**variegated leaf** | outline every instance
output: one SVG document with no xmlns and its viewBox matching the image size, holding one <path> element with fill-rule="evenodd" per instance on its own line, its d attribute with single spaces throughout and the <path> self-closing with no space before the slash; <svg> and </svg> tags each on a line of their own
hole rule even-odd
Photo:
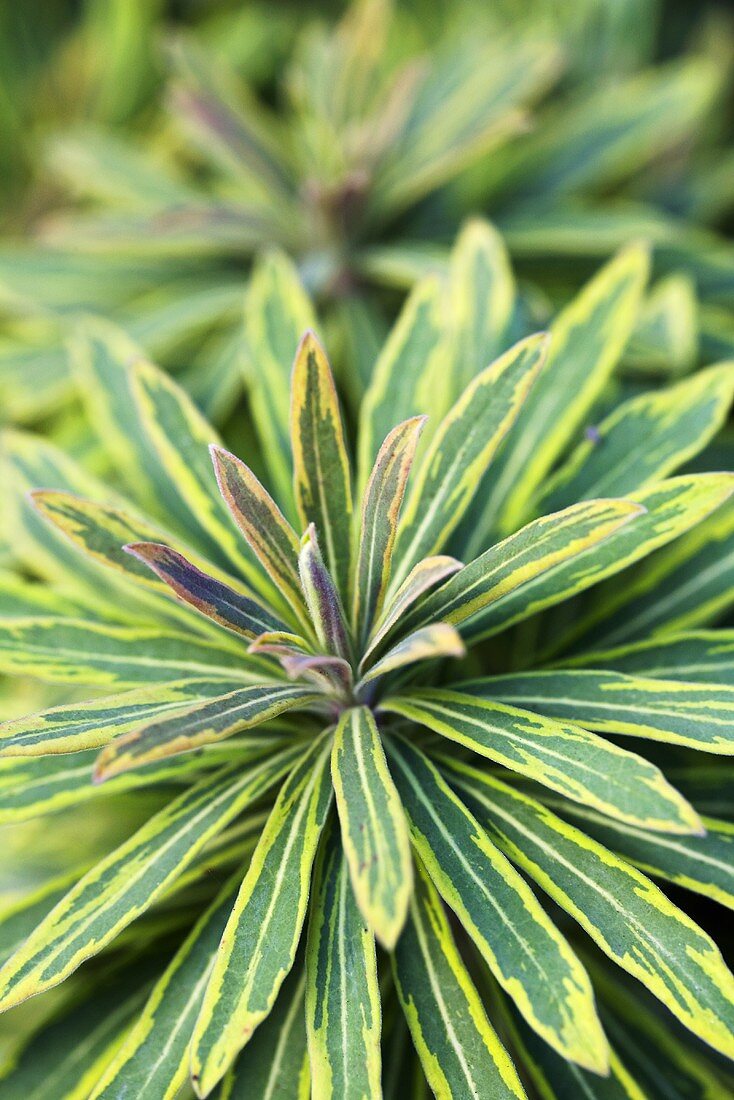
<svg viewBox="0 0 734 1100">
<path fill-rule="evenodd" d="M 725 629 L 708 631 L 693 631 L 659 639 L 655 638 L 606 650 L 586 652 L 567 659 L 563 662 L 566 667 L 587 667 L 614 671 L 647 679 L 680 680 L 734 687 L 734 631 Z"/>
<path fill-rule="evenodd" d="M 370 635 L 364 657 L 365 661 L 371 657 L 398 622 L 422 596 L 462 568 L 462 563 L 451 557 L 439 555 L 425 559 L 414 567 L 396 592 L 393 598 L 387 602 Z"/>
<path fill-rule="evenodd" d="M 301 539 L 298 563 L 301 585 L 306 604 L 320 645 L 326 652 L 347 661 L 351 655 L 351 647 L 345 614 L 337 587 L 323 560 L 314 525 L 311 524 Z"/>
<path fill-rule="evenodd" d="M 361 677 L 360 684 L 365 685 L 388 673 L 420 661 L 433 660 L 449 657 L 460 658 L 464 656 L 466 651 L 460 635 L 453 626 L 443 623 L 436 623 L 416 630 L 397 643 Z"/>
</svg>

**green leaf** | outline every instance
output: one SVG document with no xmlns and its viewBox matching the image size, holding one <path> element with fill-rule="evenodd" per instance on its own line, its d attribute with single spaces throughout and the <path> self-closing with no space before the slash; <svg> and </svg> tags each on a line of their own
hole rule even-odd
<svg viewBox="0 0 734 1100">
<path fill-rule="evenodd" d="M 398 521 L 408 478 L 425 417 L 415 417 L 399 425 L 390 432 L 382 444 L 365 490 L 362 504 L 360 541 L 354 580 L 353 620 L 355 632 L 364 639 L 368 634 L 383 605 L 390 580 L 392 552 L 397 533 Z"/>
<path fill-rule="evenodd" d="M 381 1100 L 381 1057 L 380 1046 L 381 1012 L 374 938 L 368 929 L 356 904 L 337 830 L 332 826 L 324 840 L 316 867 L 308 939 L 306 966 L 306 1016 L 311 1074 L 311 1094 L 315 1100 L 362 1100 L 366 1098 Z"/>
<path fill-rule="evenodd" d="M 244 770 L 236 764 L 208 777 L 173 800 L 123 844 L 88 872 L 34 931 L 23 946 L 0 971 L 0 1007 L 6 1009 L 61 982 L 84 961 L 100 951 L 147 908 L 189 866 L 206 842 L 270 788 L 293 762 L 293 750 L 289 750 Z"/>
<path fill-rule="evenodd" d="M 462 795 L 493 841 L 559 905 L 569 912 L 607 956 L 642 982 L 690 1030 L 730 1058 L 734 1053 L 734 981 L 713 941 L 640 872 L 532 800 L 482 772 L 459 765 L 451 770 Z"/>
<path fill-rule="evenodd" d="M 708 897 L 730 908 L 734 908 L 734 824 L 704 816 L 705 835 L 681 837 L 648 833 L 644 829 L 605 818 L 589 808 L 560 802 L 540 794 L 541 801 L 578 824 L 583 831 L 647 873 Z"/>
<path fill-rule="evenodd" d="M 298 568 L 299 538 L 283 515 L 275 502 L 248 467 L 240 460 L 222 448 L 212 446 L 211 453 L 219 489 L 229 509 L 232 518 L 263 567 L 299 619 L 305 615 Z"/>
<path fill-rule="evenodd" d="M 369 637 L 363 660 L 365 664 L 395 626 L 420 597 L 462 568 L 462 564 L 452 557 L 439 555 L 427 558 L 417 564 L 411 571 L 392 599 L 388 600 L 382 613 L 378 618 Z"/>
<path fill-rule="evenodd" d="M 472 639 L 487 636 L 544 608 L 578 593 L 620 572 L 697 525 L 731 496 L 734 486 L 734 476 L 727 474 L 703 474 L 675 477 L 635 494 L 635 504 L 643 509 L 634 522 L 611 533 L 608 539 L 589 548 L 586 553 L 557 566 L 551 579 L 554 596 L 529 603 L 521 590 L 516 597 L 510 596 L 497 610 L 493 607 L 473 625 Z M 603 589 L 595 594 L 592 611 L 566 632 L 556 629 L 550 633 L 551 640 L 542 653 L 543 658 L 565 650 L 577 636 L 608 613 L 608 597 Z M 633 588 L 635 582 L 626 576 L 622 588 Z M 595 646 L 602 631 L 595 631 Z M 613 587 L 616 592 L 620 584 L 615 580 Z"/>
<path fill-rule="evenodd" d="M 382 441 L 395 426 L 404 421 L 437 408 L 441 415 L 444 411 L 442 396 L 445 385 L 443 287 L 438 277 L 428 277 L 414 287 L 385 343 L 374 367 L 371 380 L 360 409 L 358 459 L 359 485 L 365 485 Z"/>
<path fill-rule="evenodd" d="M 667 638 L 648 640 L 598 652 L 587 652 L 563 661 L 566 666 L 600 668 L 643 678 L 690 681 L 734 687 L 734 631 L 722 629 L 711 631 L 693 631 Z"/>
<path fill-rule="evenodd" d="M 428 759 L 413 746 L 390 739 L 389 748 L 395 767 L 395 779 L 408 816 L 414 845 L 437 888 L 477 946 L 490 969 L 533 1028 L 560 1054 L 602 1075 L 607 1069 L 607 1047 L 594 1007 L 592 990 L 586 973 L 573 952 L 541 908 L 530 888 L 489 840 L 485 831 L 451 790 Z"/>
<path fill-rule="evenodd" d="M 180 553 L 163 544 L 147 542 L 132 542 L 124 546 L 125 550 L 150 568 L 184 602 L 215 622 L 238 635 L 253 639 L 265 632 L 284 629 L 285 625 L 259 603 L 225 583 L 199 569 Z"/>
<path fill-rule="evenodd" d="M 600 271 L 559 315 L 552 327 L 550 347 L 543 371 L 526 402 L 503 454 L 491 473 L 491 488 L 481 517 L 477 519 L 474 536 L 468 540 L 466 555 L 475 555 L 495 527 L 503 533 L 510 532 L 526 519 L 531 498 L 598 398 L 618 361 L 633 327 L 647 276 L 648 260 L 646 251 L 637 245 L 623 251 Z"/>
<path fill-rule="evenodd" d="M 281 251 L 271 250 L 256 263 L 245 298 L 245 333 L 251 367 L 247 378 L 254 423 L 261 441 L 263 454 L 277 498 L 288 517 L 294 519 L 290 433 L 289 380 L 298 344 L 305 332 L 316 327 L 313 309 L 292 262 Z"/>
<path fill-rule="evenodd" d="M 223 937 L 202 1004 L 192 1045 L 192 1079 L 199 1096 L 207 1096 L 225 1073 L 230 1063 L 271 1009 L 283 981 L 293 964 L 306 911 L 313 859 L 332 796 L 326 764 L 331 745 L 319 738 L 293 769 L 280 792 L 274 808 L 263 831 Z"/>
<path fill-rule="evenodd" d="M 302 590 L 319 644 L 325 652 L 347 661 L 351 655 L 351 647 L 346 619 L 338 590 L 332 577 L 326 567 L 320 551 L 315 526 L 311 524 L 301 539 L 298 564 Z"/>
<path fill-rule="evenodd" d="M 696 812 L 667 781 L 661 772 L 646 760 L 588 732 L 579 726 L 551 720 L 540 714 L 499 703 L 487 697 L 485 681 L 476 681 L 468 687 L 473 692 L 425 689 L 404 697 L 390 698 L 380 704 L 382 710 L 408 718 L 481 755 L 553 789 L 576 801 L 594 806 L 610 816 L 665 832 L 681 833 L 702 832 L 702 827 Z"/>
<path fill-rule="evenodd" d="M 547 345 L 546 336 L 530 336 L 517 344 L 474 378 L 436 430 L 419 468 L 402 516 L 396 550 L 397 565 L 393 584 L 397 585 L 417 561 L 442 549 L 467 509 L 484 474 L 516 419 L 544 361 Z"/>
<path fill-rule="evenodd" d="M 348 597 L 351 536 L 352 508 L 351 475 L 338 399 L 331 370 L 323 350 L 312 333 L 307 333 L 301 342 L 296 355 L 291 386 L 291 433 L 294 467 L 294 491 L 302 529 L 313 523 L 324 543 L 327 564 L 343 600 Z"/>
<path fill-rule="evenodd" d="M 524 1098 L 525 1094 L 514 1067 L 487 1017 L 486 1010 L 456 947 L 441 901 L 424 869 L 419 869 L 408 922 L 393 957 L 394 978 L 415 1046 L 432 1090 L 438 1100 L 452 1100 L 456 1097 Z"/>
<path fill-rule="evenodd" d="M 659 481 L 701 451 L 725 421 L 734 391 L 734 364 L 724 364 L 701 372 L 671 388 L 641 395 L 621 404 L 594 430 L 593 437 L 581 443 L 544 487 L 536 506 L 541 512 L 551 511 L 578 500 L 602 496 L 623 496 Z"/>
<path fill-rule="evenodd" d="M 452 310 L 452 339 L 455 349 L 452 375 L 455 379 L 453 397 L 457 398 L 481 370 L 504 350 L 505 340 L 515 303 L 516 289 L 510 259 L 502 237 L 488 221 L 474 218 L 464 225 L 451 252 L 449 275 Z"/>
<path fill-rule="evenodd" d="M 221 642 L 208 641 L 194 635 L 145 627 L 138 628 L 105 624 L 84 620 L 46 616 L 10 620 L 0 638 L 0 670 L 10 675 L 27 674 L 48 681 L 87 684 L 95 683 L 124 687 L 146 682 L 177 680 L 190 676 L 215 676 L 220 669 L 223 679 L 251 679 L 255 667 L 245 651 L 230 644 L 224 635 Z"/>
<path fill-rule="evenodd" d="M 642 306 L 636 326 L 624 355 L 624 370 L 640 376 L 667 379 L 684 374 L 694 366 L 698 357 L 698 341 L 699 313 L 695 285 L 692 279 L 686 274 L 675 273 L 659 280 L 651 290 Z"/>
<path fill-rule="evenodd" d="M 444 623 L 438 623 L 421 628 L 409 634 L 394 646 L 374 665 L 362 676 L 360 684 L 364 685 L 386 674 L 416 662 L 450 657 L 461 658 L 466 652 L 462 639 L 454 627 Z"/>
<path fill-rule="evenodd" d="M 427 622 L 442 621 L 459 626 L 483 612 L 492 614 L 491 622 L 498 630 L 514 621 L 511 612 L 504 616 L 504 605 L 515 596 L 524 613 L 564 598 L 582 587 L 586 575 L 575 563 L 589 550 L 611 538 L 617 530 L 632 521 L 638 523 L 642 514 L 640 507 L 628 501 L 603 500 L 577 504 L 561 512 L 535 520 L 510 537 L 486 550 L 481 556 L 465 566 L 407 616 L 403 625 L 405 629 Z M 556 580 L 559 567 L 568 562 L 572 577 L 560 590 Z M 469 632 L 472 637 L 479 628 L 470 623 Z"/>
<path fill-rule="evenodd" d="M 734 718 L 734 689 L 708 684 L 689 683 L 685 681 L 648 679 L 605 670 L 575 669 L 531 672 L 477 681 L 467 687 L 473 692 L 500 699 L 507 703 L 539 710 L 550 717 L 581 723 L 601 732 L 635 736 L 727 755 L 734 753 L 732 722 Z"/>
<path fill-rule="evenodd" d="M 202 699 L 220 692 L 228 685 L 233 691 L 238 685 L 235 679 L 229 686 L 224 680 L 199 677 L 133 689 L 124 693 L 107 695 L 87 701 L 66 704 L 0 724 L 0 756 L 22 757 L 74 752 L 103 746 L 113 737 L 171 709 L 180 708 L 192 700 Z"/>
<path fill-rule="evenodd" d="M 127 1092 L 140 1097 L 155 1096 L 163 1100 L 172 1100 L 186 1083 L 189 1065 L 189 1045 L 208 974 L 235 897 L 236 889 L 229 883 L 197 923 L 162 975 L 121 1046 L 96 1083 L 88 1100 L 112 1100 Z"/>
<path fill-rule="evenodd" d="M 305 979 L 302 968 L 296 965 L 284 982 L 274 1007 L 260 1026 L 223 1081 L 219 1100 L 271 1100 L 276 1097 L 280 1100 L 310 1100 L 310 1077 L 304 1007 Z"/>
<path fill-rule="evenodd" d="M 304 686 L 272 683 L 241 688 L 177 710 L 174 714 L 156 718 L 114 739 L 99 755 L 94 771 L 94 782 L 103 782 L 130 769 L 149 764 L 155 761 L 230 737 L 235 734 L 259 725 L 291 709 L 306 706 L 317 698 L 312 689 Z"/>
<path fill-rule="evenodd" d="M 413 880 L 409 835 L 400 799 L 390 774 L 378 730 L 369 708 L 359 707 L 343 712 L 336 729 L 332 753 L 331 770 L 342 835 L 342 840 L 357 903 L 368 926 L 388 950 L 394 947 L 405 921 Z"/>
</svg>

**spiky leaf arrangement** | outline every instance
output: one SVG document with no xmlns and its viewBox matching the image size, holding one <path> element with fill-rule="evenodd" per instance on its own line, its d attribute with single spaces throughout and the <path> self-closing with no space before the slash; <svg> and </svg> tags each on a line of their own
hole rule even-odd
<svg viewBox="0 0 734 1100">
<path fill-rule="evenodd" d="M 357 441 L 351 447 L 327 355 L 312 332 L 303 335 L 295 360 L 286 422 L 280 392 L 264 391 L 257 427 L 271 446 L 252 460 L 272 472 L 278 500 L 249 465 L 229 451 L 170 377 L 101 343 L 86 350 L 110 383 L 98 391 L 99 425 L 113 447 L 122 437 L 134 504 L 98 485 L 46 442 L 9 433 L 5 460 L 16 487 L 44 484 L 9 517 L 21 554 L 53 583 L 34 610 L 18 598 L 0 639 L 0 669 L 73 685 L 95 685 L 96 693 L 1 727 L 0 821 L 20 823 L 57 812 L 46 827 L 83 831 L 105 805 L 126 815 L 127 833 L 94 854 L 72 851 L 71 868 L 0 913 L 0 1004 L 5 1010 L 57 988 L 54 1015 L 30 1017 L 6 1080 L 16 1091 L 51 1058 L 56 1099 L 64 1069 L 94 1097 L 173 1097 L 189 1078 L 200 1096 L 377 1098 L 428 1085 L 438 1097 L 524 1097 L 526 1086 L 550 1095 L 640 1096 L 671 1057 L 672 1074 L 726 1092 L 734 1021 L 734 983 L 713 940 L 653 882 L 662 879 L 731 906 L 731 831 L 715 802 L 730 773 L 725 762 L 707 795 L 691 753 L 734 754 L 731 632 L 696 630 L 712 613 L 710 581 L 699 573 L 700 556 L 726 545 L 734 478 L 727 474 L 671 474 L 709 440 L 726 414 L 734 384 L 731 366 L 620 406 L 574 448 L 575 439 L 622 353 L 644 290 L 646 256 L 633 247 L 597 275 L 546 334 L 527 337 L 467 379 L 445 351 L 416 366 L 421 311 L 410 302 L 387 343 L 362 407 Z M 461 348 L 476 332 L 480 311 L 457 331 Z M 67 1066 L 63 1035 L 73 1035 L 75 1064 Z M 293 481 L 278 483 L 291 454 Z"/>
</svg>

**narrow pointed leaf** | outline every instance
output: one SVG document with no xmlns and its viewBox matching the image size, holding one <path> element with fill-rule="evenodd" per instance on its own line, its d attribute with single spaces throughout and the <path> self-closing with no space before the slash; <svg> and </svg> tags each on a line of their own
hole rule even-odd
<svg viewBox="0 0 734 1100">
<path fill-rule="evenodd" d="M 469 690 L 484 697 L 489 696 L 515 706 L 526 707 L 557 719 L 578 722 L 600 732 L 628 735 L 688 746 L 709 752 L 730 755 L 734 752 L 734 689 L 717 685 L 650 679 L 604 670 L 574 669 L 531 672 L 473 682 Z"/>
<path fill-rule="evenodd" d="M 208 974 L 236 894 L 230 882 L 200 919 L 156 984 L 146 1004 L 116 1055 L 107 1066 L 90 1095 L 89 1100 L 111 1100 L 127 1092 L 140 1097 L 148 1095 L 172 1100 L 187 1081 L 189 1065 L 189 1045 Z"/>
<path fill-rule="evenodd" d="M 486 757 L 584 804 L 592 805 L 611 816 L 660 831 L 679 833 L 702 832 L 701 822 L 692 807 L 666 780 L 662 773 L 646 760 L 588 732 L 579 726 L 546 718 L 543 714 L 495 703 L 479 689 L 474 696 L 462 691 L 426 689 L 412 695 L 384 701 L 380 706 L 385 711 L 402 715 Z"/>
<path fill-rule="evenodd" d="M 540 497 L 537 506 L 543 512 L 552 511 L 578 500 L 602 496 L 622 496 L 661 480 L 703 449 L 725 420 L 734 392 L 734 364 L 726 364 L 700 372 L 674 387 L 636 397 L 622 404 L 594 430 L 593 437 L 580 444 L 552 478 Z"/>
<path fill-rule="evenodd" d="M 210 839 L 267 790 L 283 774 L 293 760 L 293 750 L 243 770 L 238 764 L 215 773 L 168 804 L 120 847 L 87 873 L 37 928 L 22 947 L 0 971 L 0 1007 L 7 1008 L 60 983 L 84 961 L 103 949 L 121 930 L 153 904 L 157 897 L 183 872 Z"/>
<path fill-rule="evenodd" d="M 332 827 L 320 853 L 315 876 L 306 961 L 306 1016 L 311 1074 L 311 1096 L 316 1100 L 381 1100 L 381 1053 L 380 1049 L 381 1011 L 374 937 L 367 927 L 355 901 L 338 832 Z"/>
<path fill-rule="evenodd" d="M 542 601 L 554 598 L 556 590 L 555 578 L 557 567 L 565 562 L 573 563 L 590 548 L 604 542 L 620 528 L 631 521 L 638 522 L 642 511 L 637 505 L 624 501 L 604 501 L 582 503 L 532 522 L 461 569 L 406 618 L 406 627 L 432 621 L 445 621 L 459 626 L 491 607 L 498 621 L 503 621 L 503 604 L 517 592 L 523 607 L 542 605 Z"/>
<path fill-rule="evenodd" d="M 298 1100 L 310 1100 L 310 1078 L 304 1006 L 305 980 L 302 970 L 297 964 L 282 986 L 275 1005 L 223 1080 L 219 1100 Z"/>
<path fill-rule="evenodd" d="M 397 533 L 397 527 L 407 482 L 421 431 L 425 421 L 425 417 L 415 417 L 400 424 L 389 433 L 381 447 L 364 493 L 362 508 L 360 541 L 354 580 L 353 620 L 356 632 L 365 639 L 375 619 L 381 611 L 390 579 L 392 553 Z"/>
<path fill-rule="evenodd" d="M 487 1017 L 486 1010 L 456 947 L 444 909 L 436 891 L 424 870 L 419 868 L 407 925 L 393 956 L 393 971 L 398 992 L 414 1043 L 430 1086 L 438 1100 L 451 1100 L 455 1097 L 525 1098 L 525 1094 L 514 1067 Z"/>
<path fill-rule="evenodd" d="M 321 647 L 328 653 L 345 660 L 350 657 L 350 645 L 346 620 L 338 589 L 323 560 L 314 525 L 311 524 L 301 540 L 298 563 L 301 585 L 307 608 Z"/>
<path fill-rule="evenodd" d="M 199 702 L 136 728 L 112 741 L 99 755 L 94 771 L 94 782 L 102 782 L 125 771 L 220 740 L 259 725 L 291 709 L 307 705 L 315 699 L 313 689 L 304 686 L 273 683 L 242 688 Z"/>
<path fill-rule="evenodd" d="M 456 768 L 459 791 L 495 843 L 585 929 L 588 934 L 611 959 L 639 980 L 674 1013 L 686 1027 L 730 1057 L 734 1054 L 734 981 L 713 941 L 640 872 L 533 800 L 474 769 Z"/>
<path fill-rule="evenodd" d="M 607 1072 L 607 1046 L 596 1014 L 589 978 L 574 953 L 544 912 L 529 887 L 489 839 L 485 831 L 451 790 L 428 759 L 411 745 L 390 740 L 390 755 L 395 767 L 395 779 L 410 822 L 413 843 L 439 892 L 476 944 L 488 966 L 533 1028 L 560 1054 L 594 1071 Z"/>
<path fill-rule="evenodd" d="M 460 635 L 455 628 L 444 623 L 438 623 L 417 629 L 392 647 L 361 679 L 361 684 L 366 684 L 383 675 L 416 662 L 449 657 L 458 658 L 463 657 L 466 651 Z"/>
<path fill-rule="evenodd" d="M 679 680 L 734 687 L 734 630 L 693 631 L 665 638 L 648 640 L 598 652 L 591 652 L 568 659 L 564 664 L 575 667 L 601 668 L 647 679 Z"/>
<path fill-rule="evenodd" d="M 439 278 L 429 277 L 416 284 L 408 298 L 376 362 L 360 413 L 358 466 L 360 487 L 365 484 L 379 450 L 380 443 L 398 423 L 437 408 L 441 415 L 445 408 L 442 397 L 444 387 L 445 359 L 443 306 L 444 290 Z"/>
<path fill-rule="evenodd" d="M 439 555 L 425 559 L 414 567 L 396 592 L 393 598 L 387 602 L 370 635 L 365 655 L 365 660 L 371 656 L 397 623 L 417 601 L 422 596 L 462 568 L 462 563 L 451 557 Z"/>
<path fill-rule="evenodd" d="M 124 547 L 128 554 L 138 559 L 150 568 L 185 603 L 232 632 L 251 639 L 267 631 L 280 630 L 285 625 L 259 603 L 228 585 L 200 570 L 181 554 L 166 545 L 148 542 L 135 542 Z"/>
<path fill-rule="evenodd" d="M 343 600 L 348 596 L 352 511 L 351 475 L 338 399 L 332 374 L 324 352 L 313 334 L 308 332 L 301 342 L 296 356 L 291 387 L 291 432 L 294 467 L 294 491 L 302 529 L 314 524 L 323 542 L 326 562 Z"/>
<path fill-rule="evenodd" d="M 336 728 L 331 763 L 332 776 L 342 832 L 342 840 L 357 903 L 369 927 L 388 950 L 394 947 L 405 921 L 413 880 L 408 829 L 400 799 L 390 774 L 377 727 L 369 709 L 361 706 L 344 712 Z"/>
<path fill-rule="evenodd" d="M 263 667 L 243 649 L 239 652 L 226 638 L 216 643 L 191 635 L 146 627 L 136 628 L 68 618 L 42 617 L 11 620 L 0 637 L 0 670 L 10 675 L 29 674 L 48 681 L 123 687 L 142 683 L 220 674 L 227 680 L 234 678 L 252 679 L 252 670 Z"/>
<path fill-rule="evenodd" d="M 189 702 L 221 693 L 228 686 L 233 690 L 240 685 L 233 681 L 230 685 L 220 679 L 192 678 L 141 688 L 92 700 L 68 704 L 0 724 L 0 756 L 40 756 L 59 753 L 70 753 L 103 746 L 113 738 L 171 709 L 183 707 Z"/>
<path fill-rule="evenodd" d="M 521 341 L 483 371 L 472 381 L 437 429 L 421 462 L 402 517 L 397 545 L 395 582 L 401 581 L 416 562 L 443 549 L 468 507 L 484 474 L 515 420 L 543 364 L 547 348 L 547 336 L 535 335 Z"/>
<path fill-rule="evenodd" d="M 292 966 L 305 916 L 313 859 L 332 796 L 327 771 L 328 747 L 321 738 L 298 762 L 283 786 L 260 839 L 220 945 L 195 1031 L 192 1049 L 192 1079 L 199 1096 L 207 1096 L 272 1007 L 282 983 Z"/>
<path fill-rule="evenodd" d="M 273 582 L 283 594 L 297 615 L 303 615 L 303 606 L 298 569 L 299 538 L 273 500 L 247 466 L 233 455 L 219 447 L 213 447 L 211 452 L 219 488 L 235 523 Z"/>
<path fill-rule="evenodd" d="M 280 662 L 290 679 L 304 678 L 318 684 L 321 689 L 332 693 L 334 689 L 346 695 L 352 691 L 353 681 L 351 666 L 343 658 L 326 656 L 294 653 L 295 654 L 280 656 Z"/>
</svg>

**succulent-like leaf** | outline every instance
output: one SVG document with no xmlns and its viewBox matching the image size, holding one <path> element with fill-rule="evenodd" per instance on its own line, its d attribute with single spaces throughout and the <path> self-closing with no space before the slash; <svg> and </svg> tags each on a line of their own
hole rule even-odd
<svg viewBox="0 0 734 1100">
<path fill-rule="evenodd" d="M 434 883 L 478 947 L 486 963 L 531 1025 L 553 1048 L 574 1062 L 600 1073 L 607 1072 L 607 1045 L 595 1011 L 589 978 L 569 946 L 545 914 L 530 889 L 424 755 L 405 742 L 390 741 L 390 758 L 394 762 L 396 782 L 409 818 L 413 842 Z"/>
<path fill-rule="evenodd" d="M 326 561 L 343 601 L 347 600 L 349 590 L 352 508 L 351 475 L 338 399 L 332 374 L 324 352 L 313 334 L 309 333 L 302 339 L 296 355 L 292 383 L 291 410 L 291 432 L 294 468 L 294 491 L 300 519 L 303 529 L 313 523 L 323 541 Z"/>
<path fill-rule="evenodd" d="M 351 648 L 346 619 L 337 587 L 323 560 L 314 525 L 311 524 L 301 539 L 298 564 L 303 594 L 318 641 L 325 652 L 345 660 L 351 656 Z"/>
<path fill-rule="evenodd" d="M 525 1094 L 513 1064 L 491 1025 L 480 997 L 456 947 L 444 909 L 434 886 L 423 868 L 419 866 L 408 922 L 393 957 L 393 970 L 398 991 L 414 1043 L 433 1093 L 441 1100 L 449 1100 L 458 1095 L 479 1096 L 488 1091 L 499 1100 L 511 1097 L 524 1098 Z"/>
<path fill-rule="evenodd" d="M 387 949 L 393 949 L 405 921 L 413 880 L 409 836 L 403 808 L 388 767 L 378 730 L 371 712 L 365 706 L 344 711 L 336 728 L 331 763 L 332 777 L 341 827 L 342 842 L 357 903 L 368 926 Z"/>
<path fill-rule="evenodd" d="M 381 1055 L 380 1048 L 381 1012 L 374 938 L 365 923 L 354 899 L 345 857 L 336 829 L 332 826 L 324 840 L 315 873 L 313 896 L 315 901 L 310 918 L 306 964 L 306 1016 L 313 1100 L 334 1100 L 353 1096 L 375 1100 L 381 1100 Z"/>
<path fill-rule="evenodd" d="M 662 773 L 646 760 L 588 732 L 580 726 L 547 718 L 542 714 L 501 704 L 481 693 L 470 695 L 461 691 L 426 689 L 402 697 L 389 698 L 381 703 L 381 708 L 414 721 L 475 752 L 556 790 L 576 801 L 596 807 L 608 815 L 665 832 L 682 833 L 703 832 L 701 822 L 694 810 L 666 780 Z"/>
<path fill-rule="evenodd" d="M 195 1030 L 192 1049 L 192 1078 L 198 1095 L 207 1097 L 272 1007 L 284 979 L 292 967 L 306 911 L 312 865 L 318 841 L 332 797 L 327 778 L 327 758 L 330 747 L 321 738 L 301 758 L 282 787 L 256 849 L 228 923 L 210 977 Z"/>
</svg>

